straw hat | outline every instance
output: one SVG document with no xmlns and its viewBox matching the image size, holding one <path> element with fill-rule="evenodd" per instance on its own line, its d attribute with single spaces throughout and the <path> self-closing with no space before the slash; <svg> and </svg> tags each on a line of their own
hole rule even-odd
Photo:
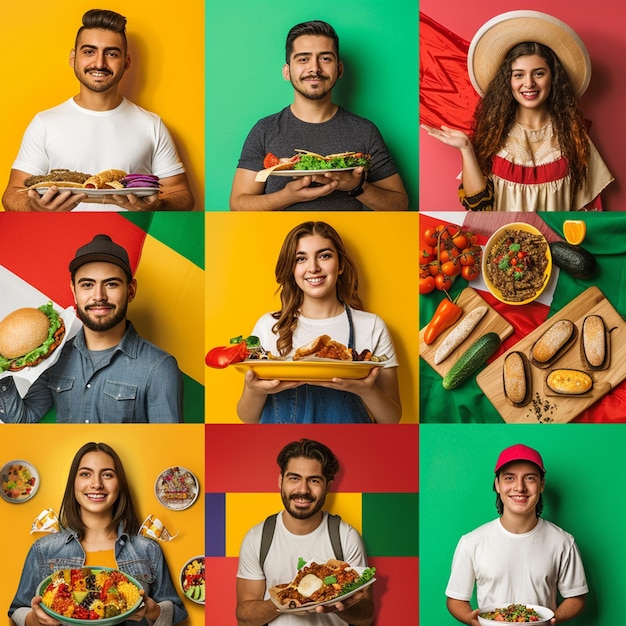
<svg viewBox="0 0 626 626">
<path fill-rule="evenodd" d="M 541 12 L 528 10 L 519 10 L 501 14 L 486 22 L 477 32 L 471 42 L 468 54 L 468 69 L 471 83 L 482 98 L 508 52 L 517 44 L 525 42 L 539 42 L 551 48 L 563 66 L 572 85 L 577 98 L 581 97 L 588 87 L 591 76 L 591 66 L 589 54 L 584 43 L 572 28 L 557 18 Z"/>
</svg>

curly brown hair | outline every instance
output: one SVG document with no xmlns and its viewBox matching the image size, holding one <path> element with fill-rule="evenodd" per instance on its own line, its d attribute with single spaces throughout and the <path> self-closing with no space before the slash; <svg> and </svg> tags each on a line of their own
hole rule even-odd
<svg viewBox="0 0 626 626">
<path fill-rule="evenodd" d="M 558 58 L 550 48 L 542 44 L 534 42 L 525 42 L 517 45 L 510 50 L 504 59 L 475 112 L 473 136 L 472 141 L 479 165 L 486 176 L 491 170 L 493 157 L 504 145 L 514 123 L 518 105 L 513 96 L 511 89 L 511 72 L 514 61 L 522 56 L 537 55 L 545 60 L 551 72 L 552 86 L 546 103 L 562 154 L 568 161 L 574 192 L 583 186 L 587 177 L 589 154 L 589 144 L 583 118 L 577 107 L 575 93 L 564 69 Z"/>
<path fill-rule="evenodd" d="M 303 293 L 295 281 L 294 272 L 299 240 L 303 237 L 316 235 L 330 241 L 338 254 L 340 272 L 336 286 L 338 299 L 344 304 L 358 310 L 363 310 L 363 305 L 358 293 L 358 272 L 356 266 L 348 254 L 340 236 L 334 228 L 325 222 L 317 221 L 310 221 L 298 225 L 287 234 L 280 251 L 275 270 L 276 281 L 279 285 L 281 304 L 281 310 L 272 314 L 277 321 L 271 330 L 278 335 L 277 346 L 280 355 L 284 356 L 292 350 L 292 337 L 298 322 L 298 313 L 303 301 Z"/>
</svg>

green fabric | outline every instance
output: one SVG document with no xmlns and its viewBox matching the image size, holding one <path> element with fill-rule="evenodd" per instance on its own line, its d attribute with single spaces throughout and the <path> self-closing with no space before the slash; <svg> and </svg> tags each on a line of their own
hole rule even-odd
<svg viewBox="0 0 626 626">
<path fill-rule="evenodd" d="M 626 218 L 623 214 L 581 213 L 541 213 L 541 217 L 556 234 L 562 236 L 562 224 L 567 219 L 583 219 L 587 225 L 587 234 L 582 246 L 596 257 L 598 264 L 598 274 L 589 280 L 576 279 L 563 271 L 559 272 L 558 281 L 549 315 L 559 310 L 591 285 L 598 286 L 610 302 L 622 316 L 626 315 L 626 277 L 624 273 L 624 256 L 626 252 Z M 424 360 L 420 358 L 420 423 L 503 423 L 502 418 L 477 385 L 474 377 L 454 391 L 443 390 L 440 377 Z M 420 328 L 424 327 L 431 318 L 443 294 L 436 291 L 420 297 Z M 457 280 L 450 292 L 453 299 L 468 284 L 463 280 Z"/>
</svg>

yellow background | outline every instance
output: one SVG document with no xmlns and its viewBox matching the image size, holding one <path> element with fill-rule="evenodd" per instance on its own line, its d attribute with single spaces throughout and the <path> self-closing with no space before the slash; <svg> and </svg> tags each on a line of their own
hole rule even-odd
<svg viewBox="0 0 626 626">
<path fill-rule="evenodd" d="M 403 411 L 402 422 L 417 422 L 417 396 L 418 330 L 417 326 L 418 262 L 415 235 L 418 231 L 418 213 L 280 212 L 276 213 L 213 213 L 206 224 L 206 261 L 205 270 L 206 292 L 206 349 L 227 344 L 230 338 L 251 333 L 255 323 L 265 312 L 277 310 L 280 306 L 274 272 L 276 262 L 283 240 L 292 227 L 309 220 L 327 221 L 338 231 L 359 270 L 360 294 L 366 310 L 377 314 L 384 320 L 392 336 L 400 364 L 398 371 Z M 232 368 L 218 370 L 207 367 L 205 381 L 206 417 L 207 423 L 239 423 L 235 408 L 243 385 L 242 374 Z"/>
<path fill-rule="evenodd" d="M 173 581 L 190 615 L 189 626 L 202 626 L 204 622 L 203 606 L 184 598 L 178 582 L 181 569 L 188 559 L 204 553 L 204 424 L 159 425 L 125 424 L 122 429 L 117 425 L 72 425 L 42 424 L 31 427 L 3 424 L 0 442 L 0 467 L 10 460 L 19 459 L 27 461 L 37 469 L 40 477 L 40 488 L 31 500 L 19 504 L 9 503 L 0 498 L 0 519 L 4 520 L 2 552 L 4 582 L 0 587 L 0 605 L 3 609 L 2 624 L 11 624 L 6 614 L 15 593 L 27 551 L 31 545 L 41 534 L 29 534 L 33 520 L 45 509 L 51 507 L 58 514 L 72 459 L 79 448 L 89 441 L 106 442 L 114 448 L 122 460 L 130 485 L 138 517 L 141 523 L 149 514 L 155 514 L 172 534 L 179 533 L 171 542 L 161 542 Z M 160 504 L 154 493 L 154 484 L 161 471 L 175 465 L 182 465 L 194 473 L 200 484 L 198 500 L 184 511 L 173 511 Z"/>
<path fill-rule="evenodd" d="M 127 33 L 131 66 L 121 83 L 121 92 L 136 104 L 161 116 L 172 135 L 187 171 L 196 202 L 196 210 L 204 210 L 204 2 L 185 3 L 184 10 L 160 8 L 151 0 L 107 1 L 105 8 L 116 11 L 128 18 Z M 4 190 L 25 129 L 36 113 L 57 105 L 78 93 L 78 83 L 69 64 L 69 55 L 84 12 L 100 6 L 92 0 L 64 0 L 60 2 L 33 0 L 27 3 L 2 2 L 0 73 L 3 83 L 0 123 L 2 146 L 0 153 L 0 192 Z"/>
</svg>

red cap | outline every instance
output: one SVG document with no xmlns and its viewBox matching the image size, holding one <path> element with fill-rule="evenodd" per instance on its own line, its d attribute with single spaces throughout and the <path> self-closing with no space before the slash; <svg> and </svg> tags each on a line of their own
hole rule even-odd
<svg viewBox="0 0 626 626">
<path fill-rule="evenodd" d="M 497 461 L 495 469 L 496 474 L 505 464 L 516 461 L 528 461 L 537 465 L 544 474 L 545 470 L 543 463 L 542 458 L 539 452 L 523 444 L 517 444 L 503 450 L 500 454 Z"/>
</svg>

